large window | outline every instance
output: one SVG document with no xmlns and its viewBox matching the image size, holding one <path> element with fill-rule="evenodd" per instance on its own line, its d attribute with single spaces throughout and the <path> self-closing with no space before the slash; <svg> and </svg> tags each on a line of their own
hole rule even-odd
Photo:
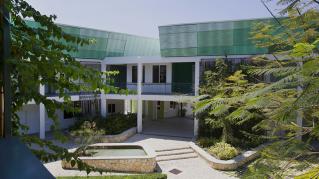
<svg viewBox="0 0 319 179">
<path fill-rule="evenodd" d="M 108 113 L 115 113 L 115 104 L 108 104 Z"/>
<path fill-rule="evenodd" d="M 132 83 L 137 83 L 138 74 L 137 73 L 137 66 L 132 66 Z M 143 84 L 145 81 L 145 66 L 143 66 L 142 79 Z"/>
<path fill-rule="evenodd" d="M 153 83 L 166 83 L 166 65 L 154 65 L 153 68 Z"/>
</svg>

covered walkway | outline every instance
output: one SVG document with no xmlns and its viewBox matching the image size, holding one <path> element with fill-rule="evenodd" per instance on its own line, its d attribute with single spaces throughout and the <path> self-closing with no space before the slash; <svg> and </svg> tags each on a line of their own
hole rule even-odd
<svg viewBox="0 0 319 179">
<path fill-rule="evenodd" d="M 156 120 L 143 120 L 143 129 L 142 133 L 145 134 L 152 135 L 169 136 L 174 137 L 193 138 L 194 136 L 194 122 L 193 118 L 181 117 L 174 117 L 176 118 L 171 118 Z"/>
</svg>

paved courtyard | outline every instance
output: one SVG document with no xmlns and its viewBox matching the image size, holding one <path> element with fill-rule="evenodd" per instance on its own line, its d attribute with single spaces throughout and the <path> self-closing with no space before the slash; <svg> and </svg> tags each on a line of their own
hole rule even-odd
<svg viewBox="0 0 319 179">
<path fill-rule="evenodd" d="M 194 121 L 192 118 L 182 117 L 176 117 L 172 118 L 163 119 L 155 120 L 143 120 L 143 134 L 152 135 L 160 135 L 176 137 L 180 137 L 193 138 L 194 134 Z"/>
<path fill-rule="evenodd" d="M 223 172 L 213 169 L 201 158 L 196 156 L 191 158 L 183 159 L 178 159 L 163 161 L 158 161 L 157 171 L 167 174 L 169 179 L 220 179 L 233 178 Z M 193 139 L 189 138 L 174 137 L 151 135 L 141 134 L 137 134 L 125 141 L 125 142 L 130 143 L 140 143 L 148 145 L 156 151 L 185 148 L 189 147 L 189 143 Z M 66 170 L 61 167 L 61 161 L 57 161 L 44 164 L 47 169 L 55 176 L 86 176 L 86 172 L 82 171 L 74 170 Z M 123 173 L 105 173 L 102 175 L 123 175 Z M 100 174 L 96 172 L 92 172 L 89 176 L 99 176 Z M 63 146 L 70 148 L 74 147 L 76 146 L 71 143 L 69 144 Z"/>
<path fill-rule="evenodd" d="M 212 169 L 202 158 L 199 157 L 195 158 L 184 159 L 164 161 L 158 162 L 158 170 L 163 173 L 167 174 L 169 179 L 219 179 L 234 178 L 222 172 L 214 169 Z M 163 150 L 167 149 L 188 147 L 189 142 L 191 142 L 191 139 L 182 138 L 174 137 L 160 136 L 152 135 L 138 134 L 125 141 L 131 143 L 140 143 L 151 146 L 155 150 Z M 174 174 L 169 171 L 175 170 L 182 172 L 178 174 Z"/>
</svg>

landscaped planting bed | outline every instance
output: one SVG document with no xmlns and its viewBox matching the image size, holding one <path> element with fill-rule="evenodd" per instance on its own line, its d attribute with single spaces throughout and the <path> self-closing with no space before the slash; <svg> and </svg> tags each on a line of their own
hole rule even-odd
<svg viewBox="0 0 319 179">
<path fill-rule="evenodd" d="M 105 118 L 100 116 L 89 118 L 81 118 L 71 127 L 70 128 L 70 132 L 80 129 L 82 125 L 86 122 L 94 123 L 96 129 L 101 131 L 101 135 L 116 135 L 121 133 L 131 128 L 136 127 L 136 122 L 137 117 L 135 113 L 124 114 L 120 114 L 118 113 L 116 114 L 111 114 Z"/>
</svg>

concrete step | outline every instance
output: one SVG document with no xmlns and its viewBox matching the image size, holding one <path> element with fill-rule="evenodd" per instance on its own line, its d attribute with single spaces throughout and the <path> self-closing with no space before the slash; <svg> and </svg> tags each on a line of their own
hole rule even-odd
<svg viewBox="0 0 319 179">
<path fill-rule="evenodd" d="M 177 147 L 165 149 L 160 149 L 154 151 L 156 152 L 160 152 L 171 151 L 178 150 L 191 149 L 189 146 L 183 146 L 181 147 Z"/>
<path fill-rule="evenodd" d="M 163 151 L 157 152 L 157 157 L 164 156 L 177 155 L 190 153 L 194 153 L 194 151 L 190 148 L 186 148 L 188 149 L 181 149 L 175 150 Z"/>
<path fill-rule="evenodd" d="M 174 155 L 164 156 L 156 157 L 156 161 L 158 162 L 163 161 L 178 160 L 185 159 L 193 158 L 197 158 L 199 156 L 195 153 L 185 153 L 187 154 Z"/>
</svg>

